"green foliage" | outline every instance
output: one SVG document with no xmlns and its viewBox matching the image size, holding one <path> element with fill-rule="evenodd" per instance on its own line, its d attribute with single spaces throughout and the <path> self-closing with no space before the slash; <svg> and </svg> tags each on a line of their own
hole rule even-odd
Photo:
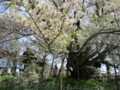
<svg viewBox="0 0 120 90">
<path fill-rule="evenodd" d="M 6 82 L 14 78 L 14 76 L 12 75 L 0 75 L 0 82 Z"/>
<path fill-rule="evenodd" d="M 12 78 L 14 77 L 12 76 L 11 80 L 10 78 L 8 78 L 9 76 L 11 77 L 10 75 L 6 75 L 8 76 L 3 76 L 6 77 L 9 79 L 7 82 L 8 83 L 4 83 L 0 84 L 0 89 L 5 90 L 9 88 L 9 90 L 17 89 L 18 90 L 23 90 L 22 86 L 20 85 L 23 85 L 24 89 L 29 90 L 31 89 L 38 90 L 38 88 L 53 90 L 59 90 L 60 80 L 59 78 L 56 82 L 56 78 L 41 78 L 43 79 L 35 78 L 31 78 L 27 77 L 29 78 L 21 77 L 16 77 Z M 66 85 L 66 78 L 63 78 L 63 86 L 67 87 L 69 88 L 74 88 L 76 87 L 81 88 L 79 87 L 86 89 L 90 89 L 94 90 L 92 89 L 97 90 L 99 87 L 100 89 L 101 90 L 114 90 L 113 88 L 117 87 L 116 86 L 108 83 L 99 82 L 93 79 L 87 80 L 82 80 L 78 81 L 78 79 L 68 79 L 68 83 L 67 86 Z M 3 81 L 7 79 L 3 78 L 4 79 Z M 57 88 L 59 89 L 56 89 Z"/>
<path fill-rule="evenodd" d="M 103 90 L 107 90 L 105 89 L 111 90 L 115 90 L 111 88 L 115 88 L 116 86 L 112 84 L 107 83 L 103 82 L 105 83 L 101 82 L 99 82 L 93 79 L 87 80 L 82 80 L 78 81 L 78 79 L 68 79 L 68 83 L 67 86 L 72 88 L 73 87 L 80 87 L 81 85 L 81 87 L 93 89 L 94 88 L 99 88 Z M 56 83 L 56 84 L 60 85 L 60 80 L 59 78 L 56 82 L 56 78 L 42 78 L 44 79 L 40 79 L 40 82 L 44 84 L 46 83 L 47 84 L 52 84 Z M 63 78 L 63 85 L 66 86 L 66 78 Z"/>
<path fill-rule="evenodd" d="M 56 78 L 41 78 L 38 80 L 42 83 L 54 83 L 56 80 Z"/>
</svg>

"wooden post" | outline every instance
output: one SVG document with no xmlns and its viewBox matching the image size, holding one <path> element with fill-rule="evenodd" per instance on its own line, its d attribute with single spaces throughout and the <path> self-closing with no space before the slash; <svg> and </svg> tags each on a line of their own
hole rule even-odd
<svg viewBox="0 0 120 90">
<path fill-rule="evenodd" d="M 114 65 L 115 77 L 116 80 L 115 80 L 117 83 L 117 89 L 120 90 L 118 81 L 117 72 L 115 66 L 115 62 Z"/>
<path fill-rule="evenodd" d="M 63 75 L 62 70 L 63 72 L 63 66 L 65 57 L 65 53 L 62 57 L 61 62 L 61 69 L 60 82 L 60 90 L 62 90 L 63 86 L 63 82 L 62 79 Z"/>
<path fill-rule="evenodd" d="M 60 81 L 60 90 L 62 90 L 62 71 L 61 69 L 61 73 L 60 78 L 61 76 Z"/>
<path fill-rule="evenodd" d="M 62 79 L 63 75 L 62 77 L 63 72 L 62 74 L 63 64 L 63 60 L 61 60 L 61 65 L 62 63 L 61 67 L 61 71 L 60 78 L 60 90 L 62 90 Z"/>
</svg>

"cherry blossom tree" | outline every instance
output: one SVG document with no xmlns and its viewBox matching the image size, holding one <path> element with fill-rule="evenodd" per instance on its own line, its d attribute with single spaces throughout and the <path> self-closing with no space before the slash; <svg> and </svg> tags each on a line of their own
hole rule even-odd
<svg viewBox="0 0 120 90">
<path fill-rule="evenodd" d="M 4 31 L 6 32 L 8 36 L 4 38 L 1 42 L 17 39 L 24 37 L 28 39 L 38 46 L 40 50 L 49 52 L 50 53 L 57 53 L 61 55 L 61 56 L 65 56 L 65 59 L 67 59 L 67 71 L 70 72 L 71 76 L 75 78 L 88 79 L 90 78 L 90 75 L 94 74 L 94 68 L 99 68 L 101 67 L 101 63 L 106 64 L 117 68 L 119 66 L 111 63 L 108 63 L 106 59 L 111 53 L 119 48 L 120 32 L 119 21 L 120 17 L 119 16 L 120 12 L 119 7 L 120 7 L 119 3 L 120 1 L 116 0 L 61 0 L 13 0 L 9 2 L 10 7 L 9 11 L 0 16 L 1 24 L 0 30 Z"/>
</svg>

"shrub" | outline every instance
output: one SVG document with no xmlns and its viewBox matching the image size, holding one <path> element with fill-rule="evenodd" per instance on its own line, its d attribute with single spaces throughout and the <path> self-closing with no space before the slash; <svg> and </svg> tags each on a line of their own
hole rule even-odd
<svg viewBox="0 0 120 90">
<path fill-rule="evenodd" d="M 12 75 L 0 75 L 0 82 L 5 82 L 9 81 L 9 80 L 14 78 L 14 76 Z"/>
</svg>

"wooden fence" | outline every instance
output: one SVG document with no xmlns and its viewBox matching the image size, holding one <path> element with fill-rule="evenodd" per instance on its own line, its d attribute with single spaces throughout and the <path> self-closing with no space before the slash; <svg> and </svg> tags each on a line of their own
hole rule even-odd
<svg viewBox="0 0 120 90">
<path fill-rule="evenodd" d="M 15 83 L 17 84 L 13 83 L 2 83 L 1 81 L 0 86 L 0 90 L 60 90 L 60 86 L 55 84 L 47 84 L 33 83 L 27 84 L 27 85 L 23 83 Z M 68 86 L 66 87 L 65 88 L 64 85 L 62 90 L 107 90 L 109 89 L 104 89 L 96 87 L 97 88 L 94 88 L 80 87 L 81 86 L 77 87 L 78 86 L 75 87 Z M 115 88 L 114 90 L 116 90 Z"/>
</svg>

